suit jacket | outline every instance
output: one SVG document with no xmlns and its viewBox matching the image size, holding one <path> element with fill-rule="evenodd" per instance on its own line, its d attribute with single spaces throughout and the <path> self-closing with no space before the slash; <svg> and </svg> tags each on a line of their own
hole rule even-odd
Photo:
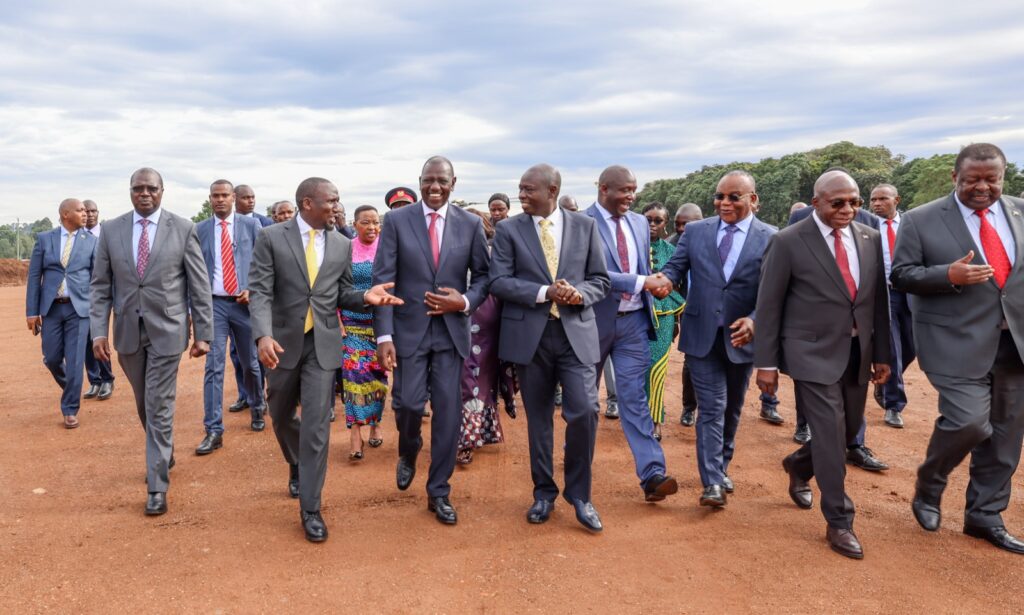
<svg viewBox="0 0 1024 615">
<path fill-rule="evenodd" d="M 868 226 L 876 230 L 880 230 L 882 222 L 881 218 L 862 208 L 857 210 L 853 221 L 855 221 Z M 790 226 L 810 216 L 814 209 L 811 205 L 793 212 L 787 225 Z"/>
<path fill-rule="evenodd" d="M 233 248 L 233 253 L 239 292 L 249 289 L 248 275 L 252 260 L 256 237 L 262 228 L 257 220 L 236 214 L 232 214 L 234 227 Z M 196 232 L 199 239 L 209 278 L 212 287 L 215 266 L 216 238 L 220 235 L 219 220 L 213 216 L 196 224 Z"/>
<path fill-rule="evenodd" d="M 293 219 L 264 229 L 257 234 L 253 257 L 248 277 L 250 296 L 249 309 L 254 341 L 269 335 L 286 350 L 280 356 L 279 368 L 295 369 L 301 354 L 307 310 L 312 307 L 314 340 L 318 363 L 323 370 L 336 370 L 342 367 L 342 338 L 337 310 L 341 308 L 356 311 L 365 311 L 364 292 L 354 289 L 351 268 L 352 248 L 350 240 L 333 231 L 325 231 L 324 258 L 311 289 L 303 244 L 297 221 Z"/>
<path fill-rule="evenodd" d="M 74 232 L 74 240 L 66 269 L 61 263 L 61 227 L 38 234 L 29 263 L 26 298 L 26 316 L 45 316 L 51 307 L 61 282 L 66 278 L 65 294 L 71 299 L 71 303 L 79 316 L 84 318 L 89 316 L 89 287 L 94 261 L 94 255 L 98 239 L 86 230 L 80 229 Z"/>
<path fill-rule="evenodd" d="M 910 304 L 913 317 L 913 328 L 918 360 L 923 371 L 944 375 L 980 378 L 989 372 L 994 362 L 999 342 L 1001 321 L 1005 319 L 1020 354 L 1024 357 L 1024 200 L 1003 195 L 1001 202 L 1017 248 L 1015 262 L 1003 289 L 999 289 L 994 279 L 982 284 L 954 286 L 948 280 L 949 265 L 974 250 L 973 264 L 986 264 L 974 242 L 952 194 L 903 213 L 897 240 L 891 275 L 894 289 L 915 295 Z"/>
<path fill-rule="evenodd" d="M 756 320 L 756 306 L 762 259 L 769 240 L 777 232 L 775 228 L 753 217 L 736 265 L 729 280 L 725 280 L 718 248 L 717 237 L 720 219 L 716 216 L 687 224 L 673 255 L 661 271 L 677 285 L 685 285 L 688 278 L 687 300 L 682 320 L 679 349 L 688 355 L 702 357 L 711 352 L 720 318 L 726 328 L 738 318 L 748 316 Z M 755 341 L 738 349 L 726 343 L 727 355 L 734 364 L 753 362 L 758 330 L 755 326 Z"/>
<path fill-rule="evenodd" d="M 110 313 L 114 314 L 114 347 L 119 354 L 132 354 L 139 350 L 139 320 L 143 322 L 155 353 L 161 356 L 180 354 L 187 348 L 189 339 L 188 324 L 190 305 L 194 338 L 207 342 L 213 339 L 212 304 L 210 285 L 194 223 L 162 209 L 153 247 L 143 278 L 139 279 L 132 245 L 133 215 L 132 211 L 104 223 L 96 252 L 91 289 L 90 327 L 93 339 L 108 336 Z"/>
<path fill-rule="evenodd" d="M 835 260 L 815 221 L 806 217 L 801 221 L 778 232 L 770 240 L 763 258 L 760 284 L 757 297 L 754 360 L 756 367 L 777 367 L 794 379 L 821 384 L 833 384 L 839 381 L 848 364 L 850 336 L 856 322 L 861 355 L 859 382 L 864 385 L 869 379 L 871 363 L 890 363 L 890 354 L 888 297 L 879 232 L 854 221 L 851 227 L 860 265 L 859 287 L 853 303 Z"/>
<path fill-rule="evenodd" d="M 541 286 L 553 284 L 532 217 L 524 213 L 511 217 L 497 225 L 493 245 L 490 275 L 491 293 L 503 301 L 499 345 L 499 359 L 518 364 L 530 364 L 535 355 L 549 318 L 551 302 L 536 303 Z M 600 236 L 593 217 L 563 211 L 563 229 L 557 279 L 565 279 L 583 295 L 583 303 L 576 306 L 559 306 L 560 317 L 567 337 L 579 361 L 584 364 L 597 364 L 600 360 L 600 348 L 594 306 L 607 296 L 611 286 Z"/>
<path fill-rule="evenodd" d="M 435 269 L 422 204 L 418 203 L 391 211 L 387 216 L 387 223 L 383 225 L 373 266 L 373 284 L 395 282 L 393 293 L 406 302 L 400 306 L 381 306 L 374 309 L 374 331 L 376 336 L 392 335 L 398 357 L 405 357 L 413 355 L 427 334 L 431 319 L 424 304 L 424 294 L 440 287 L 454 288 L 468 299 L 471 313 L 486 299 L 488 292 L 488 248 L 481 220 L 453 205 L 448 207 L 440 249 L 439 264 Z M 458 353 L 464 358 L 469 355 L 471 343 L 469 315 L 461 312 L 443 314 L 443 321 Z"/>
<path fill-rule="evenodd" d="M 620 304 L 622 293 L 633 293 L 639 275 L 651 275 L 650 231 L 646 217 L 631 211 L 626 214 L 624 232 L 632 232 L 638 253 L 637 273 L 624 272 L 624 265 L 620 263 L 616 239 L 608 228 L 601 211 L 601 206 L 595 202 L 583 212 L 595 220 L 595 224 L 602 240 L 603 250 L 611 285 L 610 293 L 594 307 L 601 339 L 614 335 L 616 315 Z M 649 292 L 641 290 L 642 309 L 647 313 L 647 325 L 648 339 L 656 340 L 654 306 L 652 298 Z"/>
<path fill-rule="evenodd" d="M 273 225 L 274 223 L 273 219 L 269 217 L 254 211 L 253 214 L 253 218 L 258 221 L 258 224 L 263 228 L 268 227 Z"/>
</svg>

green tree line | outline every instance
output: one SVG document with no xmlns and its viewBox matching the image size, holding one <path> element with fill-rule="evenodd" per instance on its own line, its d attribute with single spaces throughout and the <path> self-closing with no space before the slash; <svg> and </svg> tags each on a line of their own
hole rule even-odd
<svg viewBox="0 0 1024 615">
<path fill-rule="evenodd" d="M 53 229 L 53 224 L 49 218 L 45 218 L 29 223 L 21 223 L 20 226 L 14 223 L 0 226 L 0 258 L 17 258 L 20 244 L 20 255 L 22 259 L 28 259 L 31 255 L 38 233 Z"/>
<path fill-rule="evenodd" d="M 952 191 L 951 173 L 956 154 L 950 153 L 908 160 L 902 155 L 895 155 L 885 146 L 866 147 L 843 141 L 818 149 L 752 162 L 734 162 L 726 164 L 706 166 L 681 178 L 656 180 L 646 184 L 638 194 L 634 209 L 638 211 L 646 204 L 655 201 L 665 204 L 672 215 L 682 203 L 692 202 L 698 204 L 706 216 L 714 214 L 712 195 L 722 175 L 729 170 L 742 169 L 751 173 L 756 180 L 760 203 L 759 218 L 781 227 L 788 221 L 790 207 L 795 202 L 801 201 L 809 204 L 813 195 L 813 185 L 818 176 L 828 168 L 837 166 L 847 169 L 857 182 L 867 203 L 872 187 L 882 183 L 890 183 L 897 187 L 902 199 L 901 208 L 907 209 L 926 203 Z M 1009 162 L 1003 189 L 1004 194 L 1018 196 L 1024 189 L 1024 174 L 1016 164 Z"/>
</svg>

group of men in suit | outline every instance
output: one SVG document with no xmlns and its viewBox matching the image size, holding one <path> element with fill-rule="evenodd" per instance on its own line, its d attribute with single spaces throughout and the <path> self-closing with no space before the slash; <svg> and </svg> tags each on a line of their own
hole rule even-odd
<svg viewBox="0 0 1024 615">
<path fill-rule="evenodd" d="M 220 445 L 223 367 L 226 338 L 233 333 L 256 426 L 263 416 L 261 364 L 268 370 L 269 410 L 307 539 L 319 543 L 328 535 L 319 504 L 326 473 L 330 410 L 342 341 L 337 309 L 374 310 L 379 361 L 394 374 L 393 403 L 400 444 L 395 482 L 403 491 L 414 481 L 427 402 L 433 408 L 427 506 L 443 524 L 458 523 L 450 487 L 461 419 L 459 376 L 470 345 L 469 316 L 490 292 L 502 301 L 499 358 L 517 365 L 527 418 L 534 503 L 525 514 L 529 523 L 548 522 L 560 491 L 554 476 L 553 431 L 556 388 L 561 384 L 565 434 L 564 495 L 582 526 L 599 533 L 603 526 L 591 496 L 600 368 L 612 358 L 620 396 L 622 422 L 645 500 L 657 502 L 678 491 L 652 427 L 643 387 L 653 326 L 652 302 L 679 286 L 688 292 L 679 348 L 685 353 L 697 406 L 697 467 L 703 484 L 699 504 L 722 509 L 736 486 L 729 475 L 741 410 L 752 372 L 762 393 L 773 398 L 782 371 L 793 378 L 797 409 L 814 435 L 783 460 L 792 501 L 803 510 L 814 506 L 809 480 L 817 479 L 828 544 L 840 554 L 861 559 L 864 550 L 853 531 L 854 507 L 845 490 L 845 465 L 862 459 L 850 451 L 862 447 L 868 382 L 880 387 L 888 424 L 896 426 L 906 398 L 901 385 L 884 388 L 916 356 L 939 396 L 939 416 L 918 478 L 912 510 L 921 527 L 934 532 L 941 524 L 940 502 L 948 475 L 968 454 L 972 456 L 964 533 L 1021 554 L 1024 546 L 1002 523 L 1024 434 L 1024 201 L 1001 195 L 1006 156 L 990 143 L 965 147 L 955 162 L 953 194 L 899 216 L 894 186 L 876 186 L 870 200 L 882 220 L 862 218 L 860 188 L 845 170 L 830 169 L 815 182 L 813 204 L 781 231 L 758 220 L 756 180 L 744 170 L 723 175 L 713 195 L 717 216 L 681 224 L 674 254 L 660 273 L 650 271 L 650 236 L 642 217 L 630 211 L 638 182 L 626 167 L 610 166 L 600 175 L 596 202 L 578 215 L 558 206 L 561 176 L 545 163 L 527 169 L 518 186 L 523 213 L 499 221 L 490 253 L 480 219 L 448 204 L 457 180 L 450 160 L 437 156 L 426 161 L 419 177 L 423 199 L 392 211 L 382 229 L 370 291 L 352 289 L 350 239 L 330 231 L 340 205 L 337 188 L 325 178 L 307 178 L 296 190 L 296 216 L 266 229 L 230 208 L 240 193 L 223 179 L 210 186 L 214 216 L 198 226 L 160 209 L 164 181 L 156 171 L 142 168 L 130 178 L 134 211 L 107 222 L 99 239 L 85 231 L 85 206 L 74 199 L 61 204 L 61 227 L 36 244 L 27 310 L 30 328 L 43 328 L 45 362 L 66 393 L 61 412 L 75 415 L 90 316 L 95 360 L 110 361 L 109 316 L 114 313 L 115 344 L 146 432 L 147 514 L 165 513 L 168 470 L 174 465 L 172 428 L 178 359 L 192 337 L 191 357 L 208 355 L 204 394 L 207 453 Z"/>
</svg>

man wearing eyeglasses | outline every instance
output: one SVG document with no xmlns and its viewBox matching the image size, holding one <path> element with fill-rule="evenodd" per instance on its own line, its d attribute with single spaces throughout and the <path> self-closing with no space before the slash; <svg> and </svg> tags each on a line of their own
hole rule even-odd
<svg viewBox="0 0 1024 615">
<path fill-rule="evenodd" d="M 755 306 L 763 253 L 775 229 L 757 219 L 754 213 L 758 200 L 754 178 L 747 171 L 735 170 L 725 174 L 717 185 L 713 204 L 720 215 L 687 224 L 674 253 L 661 272 L 675 284 L 689 282 L 686 307 L 683 313 L 679 350 L 685 353 L 699 408 L 696 426 L 698 467 L 703 487 L 699 502 L 701 506 L 724 507 L 735 486 L 728 474 L 741 412 L 752 371 Z"/>
<path fill-rule="evenodd" d="M 857 184 L 849 174 L 837 170 L 826 172 L 815 182 L 811 216 L 776 233 L 765 252 L 757 301 L 757 341 L 754 353 L 758 387 L 769 396 L 777 390 L 780 370 L 793 378 L 797 409 L 807 420 L 815 437 L 782 461 L 789 478 L 789 496 L 800 509 L 812 508 L 812 493 L 807 481 L 816 478 L 821 494 L 821 510 L 827 522 L 826 538 L 833 550 L 849 558 L 863 559 L 863 550 L 853 530 L 854 506 L 845 491 L 845 461 L 847 440 L 862 426 L 868 381 L 882 385 L 889 376 L 889 312 L 879 232 L 853 220 L 862 201 Z"/>
<path fill-rule="evenodd" d="M 163 515 L 167 510 L 168 471 L 173 465 L 173 426 L 178 368 L 181 354 L 188 348 L 190 318 L 194 341 L 190 353 L 193 358 L 206 355 L 213 336 L 211 286 L 193 222 L 160 208 L 164 187 L 162 177 L 153 169 L 141 168 L 131 176 L 130 186 L 133 211 L 106 222 L 97 247 L 92 281 L 90 318 L 94 353 L 98 360 L 110 360 L 109 326 L 111 310 L 114 314 L 115 343 L 119 362 L 135 393 L 137 411 L 146 435 L 147 500 L 145 511 L 146 515 Z"/>
</svg>

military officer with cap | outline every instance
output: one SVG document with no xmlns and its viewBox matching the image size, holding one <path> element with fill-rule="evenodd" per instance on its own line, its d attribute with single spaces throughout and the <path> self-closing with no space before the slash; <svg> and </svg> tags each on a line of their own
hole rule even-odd
<svg viewBox="0 0 1024 615">
<path fill-rule="evenodd" d="M 386 204 L 389 209 L 395 209 L 417 202 L 418 199 L 415 191 L 405 187 L 395 187 L 387 192 L 384 199 Z"/>
</svg>

